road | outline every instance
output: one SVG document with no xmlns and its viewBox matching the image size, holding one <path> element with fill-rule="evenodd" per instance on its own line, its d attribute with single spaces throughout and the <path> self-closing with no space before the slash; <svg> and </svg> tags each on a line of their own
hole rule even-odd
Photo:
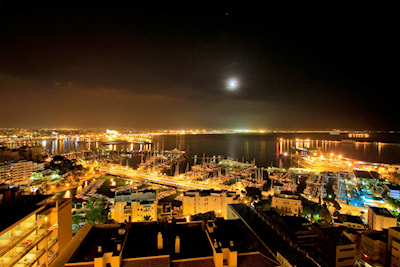
<svg viewBox="0 0 400 267">
<path fill-rule="evenodd" d="M 191 189 L 205 189 L 228 190 L 231 189 L 227 186 L 219 184 L 212 184 L 202 183 L 198 181 L 185 179 L 187 180 L 175 178 L 177 177 L 171 177 L 163 175 L 142 173 L 132 169 L 117 165 L 109 167 L 102 167 L 101 170 L 113 175 L 122 176 L 128 177 L 134 179 L 143 179 L 158 183 Z"/>
</svg>

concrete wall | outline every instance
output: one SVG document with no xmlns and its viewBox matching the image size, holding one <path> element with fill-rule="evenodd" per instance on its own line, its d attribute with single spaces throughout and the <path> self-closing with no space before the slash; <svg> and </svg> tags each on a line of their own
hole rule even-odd
<svg viewBox="0 0 400 267">
<path fill-rule="evenodd" d="M 336 262 L 335 266 L 354 266 L 355 260 L 356 249 L 356 245 L 354 244 L 349 244 L 345 245 L 342 245 L 336 246 Z"/>
<path fill-rule="evenodd" d="M 60 205 L 59 204 L 58 217 L 58 221 L 59 229 L 58 227 L 59 237 L 59 252 L 60 254 L 63 250 L 71 240 L 72 238 L 72 216 L 71 212 L 72 206 L 72 200 L 70 199 Z"/>
</svg>

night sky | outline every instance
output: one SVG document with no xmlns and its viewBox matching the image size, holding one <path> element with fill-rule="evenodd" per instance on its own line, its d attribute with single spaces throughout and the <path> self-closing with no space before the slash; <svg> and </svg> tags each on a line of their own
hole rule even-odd
<svg viewBox="0 0 400 267">
<path fill-rule="evenodd" d="M 241 6 L 206 4 L 197 1 L 197 6 L 163 7 L 159 6 L 141 7 L 123 2 L 105 5 L 95 3 L 84 5 L 60 1 L 56 4 L 36 2 L 27 6 L 15 1 L 1 1 L 0 6 L 0 127 L 109 127 L 129 127 L 135 129 L 184 129 L 211 128 L 289 130 L 346 129 L 399 130 L 397 84 L 398 60 L 398 28 L 394 6 L 351 6 L 331 2 L 324 6 L 297 6 L 247 5 L 243 2 Z M 229 79 L 236 79 L 237 88 L 229 88 Z"/>
</svg>

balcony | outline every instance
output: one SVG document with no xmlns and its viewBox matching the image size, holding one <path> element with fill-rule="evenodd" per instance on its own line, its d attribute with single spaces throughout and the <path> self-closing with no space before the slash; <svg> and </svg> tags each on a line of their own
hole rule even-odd
<svg viewBox="0 0 400 267">
<path fill-rule="evenodd" d="M 36 255 L 44 249 L 45 251 L 48 250 L 45 245 L 42 249 L 37 250 L 36 246 L 43 240 L 49 236 L 54 230 L 41 230 L 38 235 L 31 235 L 28 237 L 34 239 L 29 239 L 22 242 L 15 247 L 16 248 L 10 250 L 3 258 L 4 262 L 4 267 L 10 267 L 16 265 L 22 258 L 22 264 L 28 261 L 31 256 L 32 260 Z M 29 254 L 32 255 L 29 257 L 24 257 Z"/>
<path fill-rule="evenodd" d="M 57 243 L 58 231 L 57 227 L 54 226 L 47 228 L 47 217 L 43 216 L 38 220 L 36 221 L 33 215 L 33 219 L 29 218 L 1 236 L 0 238 L 2 246 L 0 249 L 0 266 L 32 266 L 48 251 Z"/>
</svg>

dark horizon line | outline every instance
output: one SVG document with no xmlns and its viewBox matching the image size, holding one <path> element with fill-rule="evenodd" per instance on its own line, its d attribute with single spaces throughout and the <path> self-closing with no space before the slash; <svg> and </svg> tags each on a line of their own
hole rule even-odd
<svg viewBox="0 0 400 267">
<path fill-rule="evenodd" d="M 246 129 L 236 128 L 214 128 L 210 127 L 204 128 L 181 128 L 159 129 L 155 129 L 143 128 L 143 129 L 128 127 L 68 127 L 0 127 L 0 130 L 10 129 L 31 130 L 96 130 L 120 130 L 124 131 L 128 130 L 135 131 L 163 132 L 168 131 L 204 131 L 202 130 L 211 131 L 222 131 L 239 132 L 244 133 L 247 131 L 250 133 L 258 132 L 261 133 L 286 132 L 290 133 L 295 132 L 302 133 L 313 132 L 317 133 L 332 132 L 344 133 L 351 132 L 395 132 L 400 133 L 400 129 L 337 129 L 335 128 L 329 129 L 282 129 L 250 128 Z"/>
</svg>

